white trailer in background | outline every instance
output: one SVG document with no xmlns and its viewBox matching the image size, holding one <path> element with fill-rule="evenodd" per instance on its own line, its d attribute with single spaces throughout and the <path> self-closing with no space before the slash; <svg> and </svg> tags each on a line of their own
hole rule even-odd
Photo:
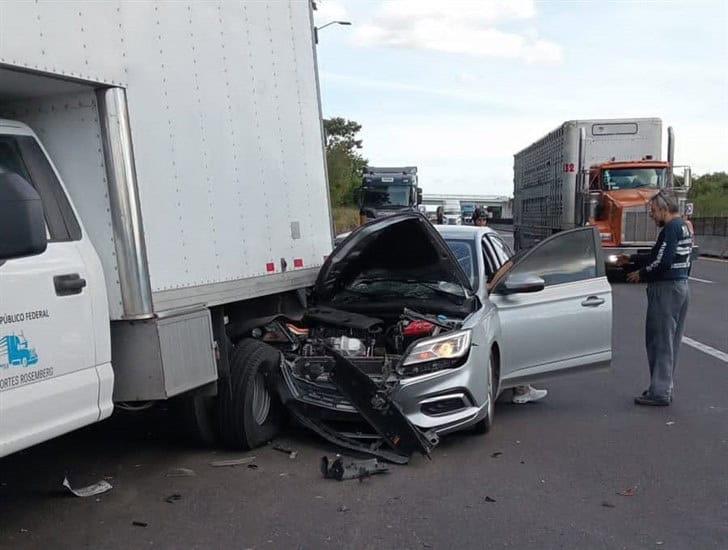
<svg viewBox="0 0 728 550">
<path fill-rule="evenodd" d="M 311 7 L 307 1 L 260 2 L 1 2 L 0 7 L 0 215 L 0 298 L 0 338 L 19 337 L 36 355 L 34 363 L 0 365 L 0 457 L 110 415 L 114 402 L 150 403 L 178 396 L 198 436 L 213 440 L 217 422 L 225 443 L 236 446 L 256 445 L 274 430 L 273 405 L 257 370 L 261 359 L 231 344 L 231 326 L 239 335 L 248 320 L 298 308 L 333 243 L 328 194 Z M 47 246 L 39 242 L 32 212 L 35 191 L 42 200 Z M 19 201 L 30 200 L 28 209 L 18 208 Z"/>
</svg>

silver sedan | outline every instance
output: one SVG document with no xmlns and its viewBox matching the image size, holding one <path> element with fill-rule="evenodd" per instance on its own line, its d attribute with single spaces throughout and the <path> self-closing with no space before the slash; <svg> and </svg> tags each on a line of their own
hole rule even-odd
<svg viewBox="0 0 728 550">
<path fill-rule="evenodd" d="M 559 233 L 516 256 L 496 232 L 486 227 L 460 226 L 434 226 L 420 214 L 405 213 L 374 221 L 353 232 L 337 246 L 320 271 L 309 307 L 300 319 L 279 321 L 268 326 L 268 340 L 284 342 L 277 395 L 298 421 L 336 444 L 392 459 L 393 454 L 382 454 L 382 438 L 395 456 L 407 456 L 417 450 L 428 454 L 441 434 L 468 428 L 485 433 L 493 423 L 495 399 L 502 390 L 540 380 L 557 373 L 609 366 L 611 359 L 612 290 L 605 276 L 598 233 L 587 227 Z M 345 422 L 362 419 L 373 434 Z"/>
</svg>

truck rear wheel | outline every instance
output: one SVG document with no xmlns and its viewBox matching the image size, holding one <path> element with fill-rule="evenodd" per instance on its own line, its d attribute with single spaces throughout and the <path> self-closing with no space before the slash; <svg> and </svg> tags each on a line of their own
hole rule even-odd
<svg viewBox="0 0 728 550">
<path fill-rule="evenodd" d="M 248 339 L 235 346 L 232 353 L 229 377 L 221 381 L 218 400 L 220 433 L 225 446 L 236 449 L 252 449 L 273 439 L 279 431 L 282 422 L 283 408 L 277 397 L 270 389 L 269 376 L 279 366 L 280 356 L 278 351 L 263 342 Z"/>
</svg>

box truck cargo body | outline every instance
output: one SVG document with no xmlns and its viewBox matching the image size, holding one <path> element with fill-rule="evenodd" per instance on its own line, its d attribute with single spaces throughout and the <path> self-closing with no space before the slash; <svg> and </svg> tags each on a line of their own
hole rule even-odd
<svg viewBox="0 0 728 550">
<path fill-rule="evenodd" d="M 514 156 L 514 239 L 517 248 L 525 248 L 556 232 L 585 225 L 598 226 L 603 247 L 612 251 L 607 258 L 616 258 L 616 252 L 638 253 L 651 247 L 657 237 L 657 228 L 648 215 L 647 203 L 661 188 L 675 194 L 683 208 L 689 183 L 689 168 L 683 188 L 673 187 L 673 153 L 674 143 L 672 129 L 668 131 L 669 139 L 667 161 L 662 161 L 662 121 L 657 118 L 637 118 L 633 119 L 605 119 L 568 121 Z"/>
<path fill-rule="evenodd" d="M 24 341 L 37 354 L 34 365 L 0 367 L 0 456 L 109 415 L 113 401 L 144 401 L 164 399 L 203 387 L 214 395 L 216 381 L 227 373 L 225 324 L 280 310 L 301 297 L 300 291 L 311 285 L 333 242 L 327 184 L 311 12 L 308 1 L 168 3 L 150 2 L 2 2 L 0 8 L 0 185 L 15 193 L 18 175 L 36 189 L 42 200 L 48 243 L 44 252 L 0 259 L 0 336 L 6 342 Z"/>
</svg>

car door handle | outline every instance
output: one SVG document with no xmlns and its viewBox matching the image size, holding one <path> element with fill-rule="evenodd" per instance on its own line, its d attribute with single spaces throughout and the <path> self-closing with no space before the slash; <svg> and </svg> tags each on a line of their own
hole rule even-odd
<svg viewBox="0 0 728 550">
<path fill-rule="evenodd" d="M 584 307 L 596 307 L 601 305 L 605 303 L 605 300 L 596 296 L 590 296 L 580 304 Z"/>
<path fill-rule="evenodd" d="M 87 283 L 85 279 L 81 278 L 77 272 L 73 274 L 69 274 L 54 276 L 54 284 L 57 296 L 65 296 L 77 294 L 80 294 Z"/>
</svg>

